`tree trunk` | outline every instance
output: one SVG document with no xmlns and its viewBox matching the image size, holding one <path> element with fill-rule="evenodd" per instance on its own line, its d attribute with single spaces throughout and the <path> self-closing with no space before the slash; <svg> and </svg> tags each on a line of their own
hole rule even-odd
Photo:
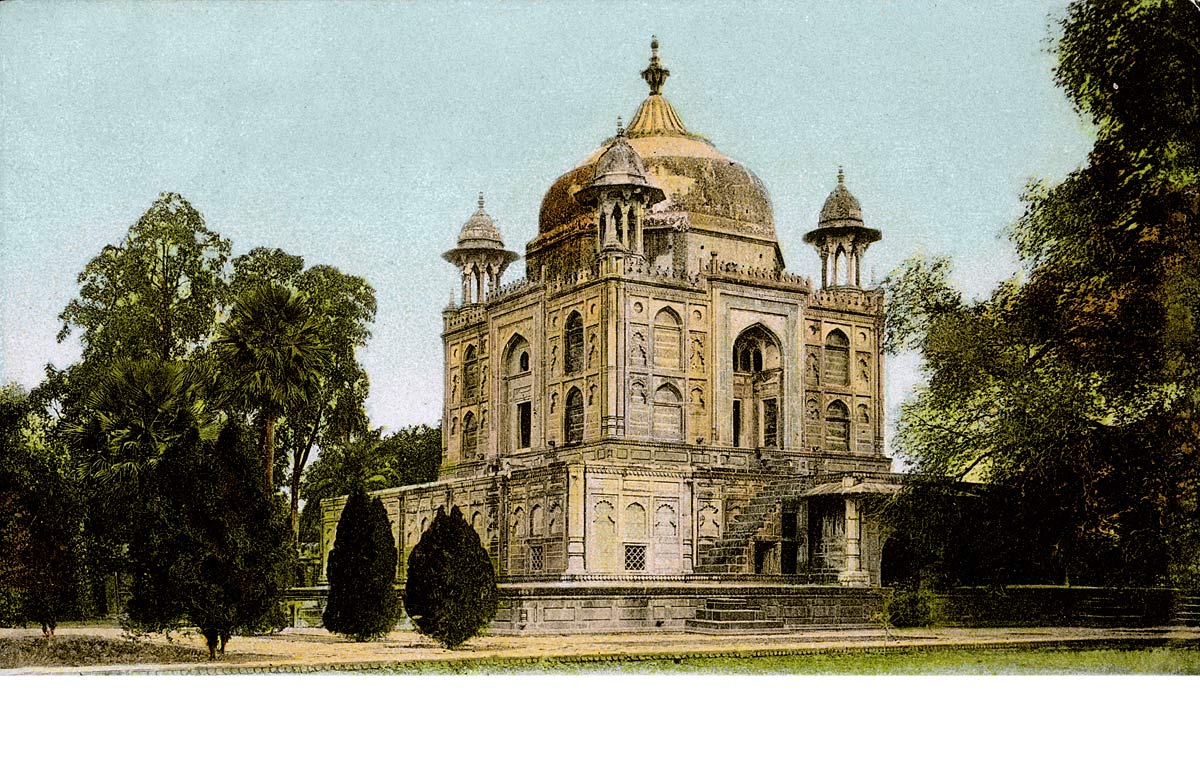
<svg viewBox="0 0 1200 764">
<path fill-rule="evenodd" d="M 274 494 L 273 485 L 274 457 L 274 438 L 275 422 L 273 417 L 265 414 L 262 417 L 262 453 L 264 468 L 264 489 L 269 497 Z"/>
<path fill-rule="evenodd" d="M 204 636 L 209 653 L 209 661 L 216 660 L 217 654 L 217 649 L 219 642 L 219 635 L 217 629 L 208 628 L 202 629 L 202 635 Z"/>
<path fill-rule="evenodd" d="M 294 449 L 292 470 L 290 478 L 290 507 L 293 535 L 293 539 L 298 545 L 298 512 L 299 492 L 301 485 L 302 472 L 303 466 L 301 463 L 300 448 Z"/>
</svg>

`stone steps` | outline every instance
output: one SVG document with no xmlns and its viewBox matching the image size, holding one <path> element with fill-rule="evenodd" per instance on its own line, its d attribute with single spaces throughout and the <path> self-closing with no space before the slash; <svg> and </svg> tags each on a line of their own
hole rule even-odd
<svg viewBox="0 0 1200 764">
<path fill-rule="evenodd" d="M 1177 595 L 1174 599 L 1170 624 L 1174 626 L 1191 627 L 1200 627 L 1200 597 L 1189 595 Z"/>
<path fill-rule="evenodd" d="M 722 537 L 714 544 L 701 551 L 696 567 L 696 572 L 707 574 L 748 573 L 751 562 L 750 543 L 753 537 L 764 525 L 779 502 L 797 496 L 797 487 L 792 484 L 793 478 L 769 484 L 753 497 L 745 509 L 731 520 Z"/>
<path fill-rule="evenodd" d="M 1082 602 L 1080 606 L 1080 619 L 1084 624 L 1097 627 L 1125 628 L 1134 628 L 1144 624 L 1146 619 L 1145 614 L 1130 608 L 1129 604 L 1111 596 L 1102 594 L 1090 597 Z"/>
<path fill-rule="evenodd" d="M 761 609 L 752 607 L 745 598 L 710 598 L 705 601 L 705 606 L 697 610 L 696 618 L 685 620 L 685 631 L 691 633 L 722 634 L 736 633 L 741 634 L 776 633 L 784 631 L 784 621 L 777 619 L 763 619 Z"/>
</svg>

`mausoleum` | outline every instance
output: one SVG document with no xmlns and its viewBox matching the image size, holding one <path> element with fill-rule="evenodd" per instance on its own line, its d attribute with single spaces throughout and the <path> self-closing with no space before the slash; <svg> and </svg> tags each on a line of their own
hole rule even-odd
<svg viewBox="0 0 1200 764">
<path fill-rule="evenodd" d="M 540 207 L 538 233 L 525 247 L 523 278 L 504 280 L 520 256 L 506 246 L 481 197 L 456 242 L 444 255 L 461 283 L 460 295 L 442 313 L 444 354 L 443 459 L 438 482 L 376 491 L 387 509 L 400 551 L 396 576 L 403 581 L 407 556 L 438 511 L 460 510 L 489 550 L 501 583 L 502 606 L 493 630 L 535 632 L 769 629 L 865 623 L 878 604 L 883 530 L 863 498 L 899 487 L 883 448 L 883 293 L 863 285 L 862 262 L 882 233 L 869 227 L 841 172 L 804 241 L 813 247 L 790 257 L 820 259 L 821 283 L 787 272 L 767 189 L 753 172 L 689 129 L 663 92 L 668 76 L 654 41 L 644 77 L 650 91 L 630 122 L 550 185 Z M 342 499 L 323 505 L 322 561 L 333 545 Z"/>
</svg>

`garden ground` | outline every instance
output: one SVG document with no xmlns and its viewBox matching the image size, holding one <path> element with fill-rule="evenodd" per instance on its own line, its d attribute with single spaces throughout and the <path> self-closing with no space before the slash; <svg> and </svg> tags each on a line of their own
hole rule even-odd
<svg viewBox="0 0 1200 764">
<path fill-rule="evenodd" d="M 66 625 L 49 641 L 33 629 L 0 629 L 0 674 L 293 673 L 352 671 L 412 673 L 635 672 L 839 673 L 854 674 L 1089 673 L 1200 674 L 1200 629 L 1172 628 L 1130 629 L 1022 627 L 977 629 L 939 628 L 884 630 L 816 630 L 779 635 L 613 634 L 559 636 L 483 636 L 451 651 L 412 631 L 394 631 L 376 642 L 353 642 L 318 629 L 288 629 L 278 634 L 234 638 L 224 659 L 208 662 L 202 639 L 191 631 L 132 640 L 118 627 L 106 625 Z"/>
</svg>

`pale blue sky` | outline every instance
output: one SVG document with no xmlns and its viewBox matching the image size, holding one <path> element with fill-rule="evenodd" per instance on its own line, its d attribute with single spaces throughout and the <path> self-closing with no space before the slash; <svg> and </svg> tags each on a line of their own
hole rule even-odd
<svg viewBox="0 0 1200 764">
<path fill-rule="evenodd" d="M 864 260 L 864 273 L 879 278 L 918 249 L 952 256 L 967 292 L 981 295 L 1018 267 L 1004 230 L 1020 215 L 1019 194 L 1030 177 L 1058 179 L 1084 161 L 1092 133 L 1052 85 L 1050 43 L 1064 2 L 861 2 L 845 3 L 281 3 L 0 3 L 0 380 L 35 385 L 47 361 L 63 366 L 78 357 L 77 343 L 56 344 L 57 315 L 76 292 L 75 276 L 105 244 L 118 243 L 138 216 L 164 191 L 181 192 L 240 253 L 268 245 L 366 277 L 379 291 L 375 336 L 361 358 L 371 376 L 370 418 L 389 428 L 437 420 L 440 410 L 440 313 L 457 281 L 453 268 L 438 257 L 454 240 L 481 189 L 509 247 L 519 251 L 535 235 L 541 193 L 612 133 L 617 115 L 628 121 L 647 91 L 637 73 L 646 65 L 650 34 L 657 34 L 670 78 L 664 92 L 688 126 L 758 173 L 770 191 L 788 270 L 817 277 L 815 254 L 803 243 L 841 163 L 869 224 L 885 234 Z M 889 368 L 888 403 L 892 412 L 917 377 L 914 359 L 896 359 Z"/>
</svg>

